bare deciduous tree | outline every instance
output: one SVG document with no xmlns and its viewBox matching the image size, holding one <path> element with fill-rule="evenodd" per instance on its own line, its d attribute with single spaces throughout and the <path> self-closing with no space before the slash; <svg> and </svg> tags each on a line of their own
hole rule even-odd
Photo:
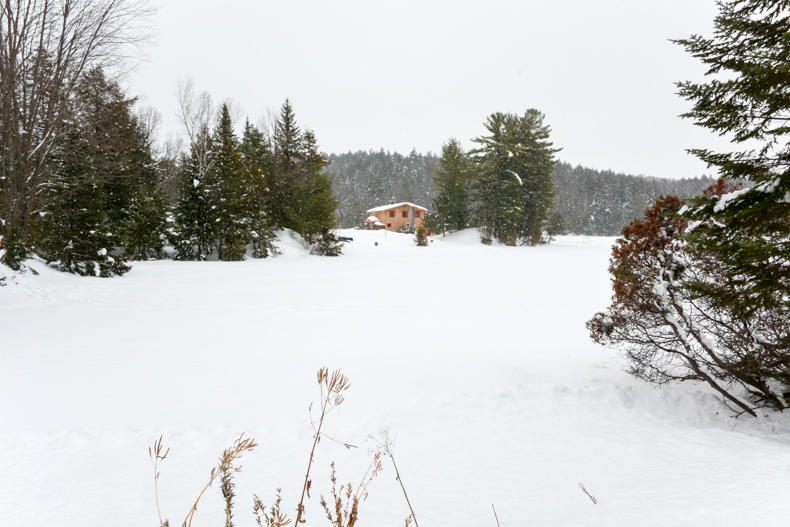
<svg viewBox="0 0 790 527">
<path fill-rule="evenodd" d="M 202 182 L 211 165 L 211 151 L 210 147 L 211 125 L 216 116 L 216 110 L 211 95 L 205 91 L 195 95 L 192 79 L 178 82 L 177 97 L 178 105 L 177 116 L 182 125 L 187 138 L 198 178 Z"/>
<path fill-rule="evenodd" d="M 46 205 L 46 186 L 53 169 L 49 162 L 53 149 L 64 132 L 72 106 L 74 92 L 83 73 L 97 67 L 118 72 L 131 64 L 130 59 L 139 54 L 140 46 L 150 38 L 147 21 L 152 11 L 145 0 L 4 0 L 0 6 L 0 231 L 5 249 L 4 262 L 14 268 L 27 255 L 32 217 Z"/>
</svg>

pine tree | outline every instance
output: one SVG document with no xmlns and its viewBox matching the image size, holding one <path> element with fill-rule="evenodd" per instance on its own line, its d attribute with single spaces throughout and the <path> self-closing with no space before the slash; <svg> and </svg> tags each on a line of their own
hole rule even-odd
<svg viewBox="0 0 790 527">
<path fill-rule="evenodd" d="M 434 169 L 433 184 L 440 191 L 432 203 L 439 223 L 453 231 L 461 230 L 469 226 L 472 214 L 471 184 L 473 177 L 472 166 L 459 141 L 451 139 L 442 146 L 442 155 L 439 161 L 439 168 Z"/>
<path fill-rule="evenodd" d="M 690 150 L 697 157 L 718 169 L 718 175 L 732 184 L 742 179 L 750 183 L 744 188 L 720 195 L 713 194 L 696 199 L 686 212 L 686 217 L 696 222 L 688 238 L 695 250 L 712 255 L 715 260 L 728 268 L 726 284 L 702 283 L 691 284 L 697 292 L 744 315 L 762 306 L 785 311 L 790 308 L 790 157 L 790 97 L 790 4 L 784 0 L 732 0 L 720 3 L 713 38 L 694 36 L 676 42 L 708 67 L 708 81 L 701 83 L 679 82 L 680 95 L 693 103 L 693 109 L 683 116 L 721 135 L 727 135 L 742 150 L 724 153 L 701 149 Z M 785 346 L 790 345 L 790 337 L 785 336 Z"/>
<path fill-rule="evenodd" d="M 554 193 L 551 178 L 556 150 L 548 140 L 550 130 L 548 126 L 543 124 L 543 114 L 536 110 L 530 109 L 522 116 L 511 114 L 496 113 L 489 116 L 485 125 L 490 134 L 473 140 L 482 146 L 473 151 L 477 175 L 474 186 L 478 203 L 477 217 L 481 228 L 481 241 L 488 244 L 494 238 L 507 245 L 514 245 L 520 241 L 532 245 L 540 241 L 541 229 L 551 207 Z"/>
</svg>

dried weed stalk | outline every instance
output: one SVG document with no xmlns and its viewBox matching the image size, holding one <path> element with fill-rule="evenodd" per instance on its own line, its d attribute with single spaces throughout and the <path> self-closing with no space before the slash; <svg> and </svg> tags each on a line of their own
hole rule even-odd
<svg viewBox="0 0 790 527">
<path fill-rule="evenodd" d="M 286 514 L 282 513 L 280 508 L 281 498 L 281 488 L 277 488 L 277 497 L 275 503 L 271 507 L 268 513 L 265 506 L 256 494 L 254 497 L 253 511 L 256 517 L 256 521 L 259 527 L 284 527 L 291 523 Z"/>
<path fill-rule="evenodd" d="M 388 429 L 382 429 L 377 438 L 371 435 L 368 437 L 377 445 L 372 451 L 382 453 L 391 459 L 396 473 L 396 479 L 400 484 L 407 502 L 411 514 L 406 520 L 407 527 L 412 519 L 416 527 L 418 527 L 416 516 L 412 507 L 410 501 L 394 458 L 394 440 L 389 436 Z"/>
<path fill-rule="evenodd" d="M 317 374 L 317 379 L 321 392 L 321 412 L 317 427 L 311 418 L 315 430 L 314 441 L 311 451 L 304 483 L 300 500 L 297 509 L 296 526 L 306 521 L 301 518 L 304 514 L 304 504 L 305 494 L 309 499 L 309 491 L 311 486 L 310 473 L 316 447 L 320 440 L 322 433 L 321 431 L 324 419 L 328 413 L 341 404 L 344 400 L 342 393 L 350 387 L 350 383 L 347 377 L 338 370 L 334 371 L 330 374 L 327 368 L 321 368 Z M 353 446 L 343 443 L 348 449 Z"/>
<path fill-rule="evenodd" d="M 350 482 L 346 485 L 342 485 L 338 493 L 336 486 L 337 481 L 334 462 L 331 463 L 331 469 L 332 495 L 334 507 L 334 515 L 323 495 L 321 497 L 320 502 L 328 518 L 334 527 L 352 527 L 357 523 L 359 505 L 361 501 L 365 501 L 368 495 L 367 489 L 370 483 L 383 468 L 380 459 L 382 453 L 375 453 L 374 457 L 355 492 Z M 345 506 L 342 500 L 345 494 Z"/>
<path fill-rule="evenodd" d="M 169 521 L 167 520 L 163 521 L 162 519 L 158 496 L 158 488 L 159 466 L 166 457 L 170 449 L 169 447 L 162 455 L 162 443 L 163 437 L 160 435 L 159 441 L 155 441 L 153 449 L 149 446 L 149 457 L 153 465 L 155 482 L 155 496 L 158 514 L 160 523 L 160 527 L 169 527 Z"/>
<path fill-rule="evenodd" d="M 588 492 L 583 483 L 579 482 L 579 486 L 583 492 L 587 495 L 594 504 L 597 504 L 597 499 L 592 495 Z"/>
<path fill-rule="evenodd" d="M 181 527 L 191 527 L 191 522 L 196 511 L 198 503 L 205 492 L 219 476 L 222 476 L 221 481 L 222 492 L 226 502 L 226 527 L 232 527 L 232 501 L 234 497 L 232 478 L 232 474 L 241 471 L 242 466 L 234 467 L 233 465 L 234 461 L 239 460 L 245 452 L 253 450 L 257 445 L 253 438 L 243 439 L 243 433 L 230 449 L 225 450 L 220 458 L 219 467 L 212 469 L 209 482 L 201 492 L 190 510 Z"/>
</svg>

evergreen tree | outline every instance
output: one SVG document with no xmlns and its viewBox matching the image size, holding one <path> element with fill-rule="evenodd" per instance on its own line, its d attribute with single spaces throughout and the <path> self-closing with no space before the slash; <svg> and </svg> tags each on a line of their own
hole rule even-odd
<svg viewBox="0 0 790 527">
<path fill-rule="evenodd" d="M 757 308 L 744 315 L 705 296 L 700 296 L 685 285 L 691 282 L 721 284 L 726 288 L 737 287 L 727 276 L 728 269 L 708 254 L 698 252 L 684 240 L 683 234 L 689 225 L 678 213 L 684 204 L 677 196 L 660 197 L 653 206 L 645 211 L 645 220 L 636 220 L 624 228 L 612 251 L 609 269 L 614 293 L 611 306 L 604 312 L 597 314 L 586 324 L 595 342 L 625 350 L 629 373 L 657 386 L 672 382 L 692 380 L 706 382 L 729 403 L 754 416 L 753 408 L 765 406 L 780 410 L 790 407 L 787 394 L 790 383 L 790 349 L 781 343 L 790 330 L 790 321 L 786 315 L 776 310 Z"/>
<path fill-rule="evenodd" d="M 277 252 L 274 242 L 277 241 L 270 212 L 271 206 L 270 191 L 267 184 L 273 170 L 273 158 L 271 148 L 264 135 L 261 131 L 247 120 L 240 147 L 243 163 L 254 192 L 254 202 L 250 211 L 252 244 L 252 257 L 257 258 L 264 258 Z"/>
<path fill-rule="evenodd" d="M 342 254 L 343 243 L 337 236 L 335 233 L 328 229 L 324 229 L 313 241 L 310 250 L 311 254 L 322 256 L 338 256 Z"/>
<path fill-rule="evenodd" d="M 59 146 L 55 159 L 57 166 L 57 182 L 50 190 L 52 195 L 45 219 L 39 252 L 50 264 L 62 271 L 88 276 L 110 277 L 125 274 L 130 268 L 121 257 L 112 255 L 113 237 L 106 221 L 104 185 L 96 178 L 92 164 L 94 153 L 91 143 L 83 137 L 75 128 Z"/>
<path fill-rule="evenodd" d="M 554 210 L 550 210 L 546 225 L 546 232 L 548 236 L 548 242 L 550 243 L 553 237 L 559 235 L 564 234 L 566 230 L 565 224 L 562 215 Z"/>
<path fill-rule="evenodd" d="M 59 262 L 57 267 L 70 272 L 111 276 L 125 273 L 129 268 L 124 262 L 123 249 L 129 245 L 125 236 L 133 222 L 130 213 L 141 185 L 151 181 L 152 157 L 142 138 L 138 122 L 132 112 L 134 99 L 127 99 L 118 84 L 107 79 L 101 69 L 95 69 L 86 73 L 75 92 L 75 111 L 70 120 L 71 133 L 60 145 L 55 160 L 57 168 L 50 188 L 49 224 L 42 244 L 46 259 Z"/>
<path fill-rule="evenodd" d="M 167 216 L 168 204 L 164 194 L 158 187 L 150 188 L 140 185 L 136 194 L 132 199 L 126 211 L 125 220 L 121 225 L 120 231 L 126 255 L 129 259 L 144 260 L 151 258 L 159 258 L 164 248 L 167 237 Z"/>
<path fill-rule="evenodd" d="M 702 283 L 691 284 L 698 292 L 746 316 L 751 311 L 765 306 L 786 311 L 790 306 L 790 136 L 790 97 L 790 4 L 785 0 L 732 0 L 720 3 L 713 39 L 696 35 L 676 42 L 708 66 L 708 81 L 701 83 L 679 82 L 680 95 L 693 103 L 693 109 L 684 116 L 721 135 L 729 135 L 743 150 L 725 153 L 698 149 L 690 151 L 710 165 L 716 167 L 720 176 L 727 182 L 749 181 L 748 187 L 719 195 L 713 194 L 695 199 L 685 217 L 697 221 L 688 238 L 695 250 L 709 254 L 728 268 L 726 284 Z M 790 337 L 785 336 L 784 346 L 790 345 Z"/>
<path fill-rule="evenodd" d="M 434 170 L 433 185 L 440 191 L 433 201 L 433 206 L 439 223 L 454 231 L 460 230 L 468 227 L 472 216 L 471 183 L 473 177 L 472 166 L 459 141 L 451 139 L 442 146 L 442 155 L 439 161 L 439 168 Z"/>
<path fill-rule="evenodd" d="M 164 246 L 167 240 L 167 216 L 170 209 L 162 175 L 167 173 L 160 167 L 160 162 L 155 159 L 152 130 L 145 130 L 139 116 L 135 115 L 136 143 L 131 152 L 132 162 L 137 167 L 136 182 L 136 190 L 124 208 L 119 223 L 120 244 L 124 249 L 127 258 L 133 260 L 144 260 L 161 257 Z"/>
<path fill-rule="evenodd" d="M 324 170 L 329 163 L 318 151 L 317 143 L 313 132 L 309 130 L 304 135 L 303 142 L 304 150 L 301 157 L 301 170 L 303 171 L 301 184 L 296 190 L 296 202 L 294 209 L 296 222 L 295 226 L 297 231 L 309 241 L 315 236 L 324 233 L 335 226 L 334 214 L 337 206 L 337 201 L 333 196 L 331 180 Z"/>
<path fill-rule="evenodd" d="M 228 261 L 243 260 L 246 253 L 246 245 L 252 241 L 253 217 L 256 208 L 255 196 L 250 175 L 243 163 L 238 141 L 235 134 L 227 105 L 223 104 L 220 110 L 220 115 L 212 138 L 213 162 L 208 173 L 208 178 L 212 190 L 211 197 L 216 216 L 216 246 L 219 259 Z"/>
<path fill-rule="evenodd" d="M 428 242 L 426 233 L 426 229 L 421 223 L 416 230 L 415 237 L 415 242 L 417 246 L 422 247 L 428 246 Z"/>
<path fill-rule="evenodd" d="M 533 245 L 539 242 L 541 237 L 541 228 L 551 207 L 554 193 L 551 178 L 556 150 L 548 140 L 550 130 L 543 122 L 543 114 L 536 110 L 528 109 L 523 116 L 496 113 L 489 116 L 485 125 L 490 135 L 475 139 L 481 146 L 473 152 L 477 170 L 477 178 L 475 184 L 476 195 L 479 206 L 477 213 L 481 231 L 481 241 L 488 243 L 495 238 L 507 245 L 514 245 L 519 241 Z"/>
<path fill-rule="evenodd" d="M 213 203 L 213 193 L 206 177 L 201 175 L 200 160 L 194 144 L 189 156 L 183 155 L 180 162 L 179 191 L 179 197 L 174 210 L 174 218 L 175 226 L 171 233 L 171 243 L 176 249 L 176 258 L 180 260 L 206 260 L 213 250 L 216 233 L 217 219 L 216 208 Z"/>
<path fill-rule="evenodd" d="M 270 187 L 271 195 L 271 211 L 273 222 L 277 227 L 297 230 L 296 193 L 302 181 L 303 137 L 300 129 L 297 124 L 294 112 L 289 100 L 286 99 L 281 109 L 280 115 L 275 124 L 274 139 L 274 169 L 271 175 Z"/>
</svg>

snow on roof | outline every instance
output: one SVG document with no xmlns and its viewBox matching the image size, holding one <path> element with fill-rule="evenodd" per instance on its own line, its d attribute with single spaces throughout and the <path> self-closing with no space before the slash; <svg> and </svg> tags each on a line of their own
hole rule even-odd
<svg viewBox="0 0 790 527">
<path fill-rule="evenodd" d="M 365 212 L 370 213 L 384 211 L 403 206 L 408 206 L 425 211 L 429 210 L 409 202 L 403 202 L 401 203 L 391 204 L 370 209 Z"/>
<path fill-rule="evenodd" d="M 368 217 L 366 221 L 375 223 L 376 222 L 380 220 L 375 216 L 372 215 Z"/>
</svg>

